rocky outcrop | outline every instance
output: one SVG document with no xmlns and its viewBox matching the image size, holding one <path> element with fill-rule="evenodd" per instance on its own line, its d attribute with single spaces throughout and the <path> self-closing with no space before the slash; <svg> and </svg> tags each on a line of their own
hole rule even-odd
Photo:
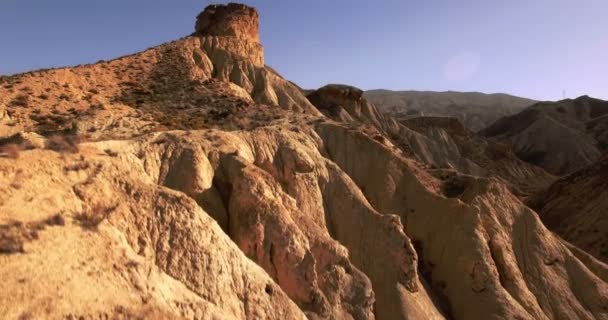
<svg viewBox="0 0 608 320">
<path fill-rule="evenodd" d="M 241 4 L 231 3 L 227 5 L 211 5 L 198 15 L 195 27 L 195 35 L 202 38 L 203 45 L 207 51 L 225 50 L 233 54 L 243 57 L 252 62 L 256 67 L 264 67 L 264 57 L 263 48 L 259 41 L 259 17 L 257 11 L 253 8 Z"/>
<path fill-rule="evenodd" d="M 214 68 L 212 72 L 213 77 L 219 80 L 232 82 L 245 90 L 256 102 L 280 106 L 287 109 L 314 114 L 318 113 L 315 109 L 302 94 L 298 88 L 269 68 L 265 67 L 263 49 L 259 41 L 259 25 L 257 11 L 253 8 L 238 4 L 229 4 L 227 5 L 212 5 L 208 7 L 199 15 L 197 19 L 195 36 L 199 39 L 200 45 L 212 63 Z"/>
<path fill-rule="evenodd" d="M 198 35 L 207 36 L 224 36 L 235 37 L 245 41 L 259 42 L 259 17 L 257 11 L 253 8 L 245 5 L 234 3 L 230 3 L 227 5 L 211 5 L 198 15 L 195 27 L 195 31 Z"/>
<path fill-rule="evenodd" d="M 363 91 L 352 86 L 336 84 L 330 84 L 308 93 L 307 96 L 310 102 L 326 115 L 336 120 L 344 122 L 355 122 L 372 124 L 379 129 L 387 128 L 386 120 L 378 112 L 374 106 L 370 104 L 363 97 Z"/>
</svg>

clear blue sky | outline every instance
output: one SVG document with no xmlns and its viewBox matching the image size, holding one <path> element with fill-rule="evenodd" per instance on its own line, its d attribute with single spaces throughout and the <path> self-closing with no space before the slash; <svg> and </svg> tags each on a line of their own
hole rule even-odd
<svg viewBox="0 0 608 320">
<path fill-rule="evenodd" d="M 585 94 L 608 100 L 608 0 L 424 0 L 379 1 L 343 0 L 266 0 L 243 2 L 256 6 L 261 14 L 261 38 L 266 50 L 266 62 L 286 77 L 306 88 L 315 88 L 327 83 L 347 83 L 366 89 L 457 90 L 462 91 L 503 92 L 537 99 L 552 100 L 561 98 L 563 88 L 569 98 Z M 94 1 L 72 0 L 0 0 L 0 74 L 10 74 L 40 68 L 88 63 L 132 53 L 192 33 L 196 15 L 211 1 L 177 0 L 116 0 Z"/>
</svg>

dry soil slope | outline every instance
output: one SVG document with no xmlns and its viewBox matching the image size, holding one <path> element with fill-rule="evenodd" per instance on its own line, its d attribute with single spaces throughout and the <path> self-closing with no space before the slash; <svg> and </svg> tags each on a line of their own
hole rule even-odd
<svg viewBox="0 0 608 320">
<path fill-rule="evenodd" d="M 539 166 L 553 174 L 560 175 L 567 174 L 583 168 L 598 160 L 606 150 L 606 135 L 603 129 L 607 128 L 605 115 L 608 114 L 608 102 L 586 96 L 583 96 L 573 100 L 569 99 L 557 102 L 540 102 L 515 115 L 503 118 L 499 120 L 481 132 L 484 136 L 501 141 L 507 141 L 513 144 L 515 153 L 523 160 Z"/>
<path fill-rule="evenodd" d="M 557 181 L 547 189 L 530 199 L 530 206 L 536 210 L 547 227 L 568 241 L 608 264 L 608 158 L 605 156 L 597 162 L 588 167 L 578 171 Z"/>
<path fill-rule="evenodd" d="M 431 176 L 385 138 L 370 135 L 363 126 L 332 121 L 322 116 L 293 85 L 260 64 L 259 44 L 250 30 L 257 30 L 257 14 L 253 8 L 235 4 L 209 7 L 200 17 L 196 35 L 133 56 L 94 65 L 31 73 L 7 79 L 9 98 L 1 101 L 5 114 L 0 165 L 0 291 L 12 294 L 0 296 L 0 312 L 10 317 L 51 318 L 108 318 L 267 319 L 440 319 L 445 318 L 608 319 L 608 267 L 574 249 L 545 229 L 539 218 L 498 180 L 456 176 L 447 184 Z M 38 121 L 30 116 L 51 113 L 60 112 L 62 121 Z M 27 103 L 8 105 L 18 93 L 27 96 Z M 91 98 L 76 99 L 89 91 Z M 128 83 L 117 82 L 128 74 Z M 72 111 L 67 106 L 79 101 Z"/>
<path fill-rule="evenodd" d="M 453 117 L 458 119 L 468 128 L 473 131 L 478 131 L 488 126 L 501 117 L 514 114 L 535 103 L 534 100 L 503 94 L 486 94 L 475 92 L 460 92 L 404 91 L 376 90 L 365 91 L 365 97 L 382 111 L 399 118 L 407 118 L 420 115 L 433 116 Z"/>
</svg>

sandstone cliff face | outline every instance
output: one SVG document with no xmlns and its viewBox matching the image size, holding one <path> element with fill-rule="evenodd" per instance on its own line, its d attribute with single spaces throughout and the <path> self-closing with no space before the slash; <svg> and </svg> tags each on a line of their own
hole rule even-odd
<svg viewBox="0 0 608 320">
<path fill-rule="evenodd" d="M 227 5 L 210 5 L 204 11 L 199 14 L 196 21 L 195 30 L 199 35 L 222 36 L 226 36 L 235 37 L 245 41 L 259 42 L 259 16 L 257 12 L 254 8 L 245 5 L 234 3 L 230 3 Z"/>
<path fill-rule="evenodd" d="M 0 147 L 0 292 L 0 312 L 8 318 L 50 318 L 332 319 L 608 319 L 608 267 L 551 234 L 532 210 L 527 207 L 499 180 L 455 174 L 448 179 L 437 179 L 389 136 L 391 126 L 406 127 L 380 115 L 351 88 L 337 86 L 319 94 L 342 108 L 352 119 L 329 119 L 316 110 L 293 84 L 218 39 L 216 49 L 205 48 L 205 37 L 253 40 L 244 33 L 257 18 L 248 7 L 210 7 L 199 19 L 199 34 L 127 57 L 94 65 L 37 72 L 13 77 L 1 85 L 0 103 L 9 118 L 2 121 Z M 279 103 L 264 102 L 252 87 L 273 90 Z"/>
<path fill-rule="evenodd" d="M 307 97 L 311 102 L 314 105 L 327 116 L 333 119 L 344 122 L 357 122 L 366 124 L 370 124 L 381 130 L 386 130 L 391 126 L 390 119 L 385 119 L 377 110 L 374 106 L 369 103 L 363 97 L 363 91 L 357 88 L 351 86 L 335 84 L 330 84 L 309 93 Z"/>
</svg>

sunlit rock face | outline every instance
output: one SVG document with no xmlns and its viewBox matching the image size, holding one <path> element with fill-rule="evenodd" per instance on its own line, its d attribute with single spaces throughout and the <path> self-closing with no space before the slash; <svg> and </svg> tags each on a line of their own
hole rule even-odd
<svg viewBox="0 0 608 320">
<path fill-rule="evenodd" d="M 239 4 L 231 3 L 227 5 L 211 5 L 198 15 L 195 27 L 195 34 L 200 36 L 204 39 L 211 37 L 215 38 L 206 40 L 207 46 L 211 48 L 220 46 L 232 52 L 252 60 L 258 66 L 264 66 L 264 59 L 263 48 L 259 41 L 259 16 L 255 8 Z"/>
</svg>

